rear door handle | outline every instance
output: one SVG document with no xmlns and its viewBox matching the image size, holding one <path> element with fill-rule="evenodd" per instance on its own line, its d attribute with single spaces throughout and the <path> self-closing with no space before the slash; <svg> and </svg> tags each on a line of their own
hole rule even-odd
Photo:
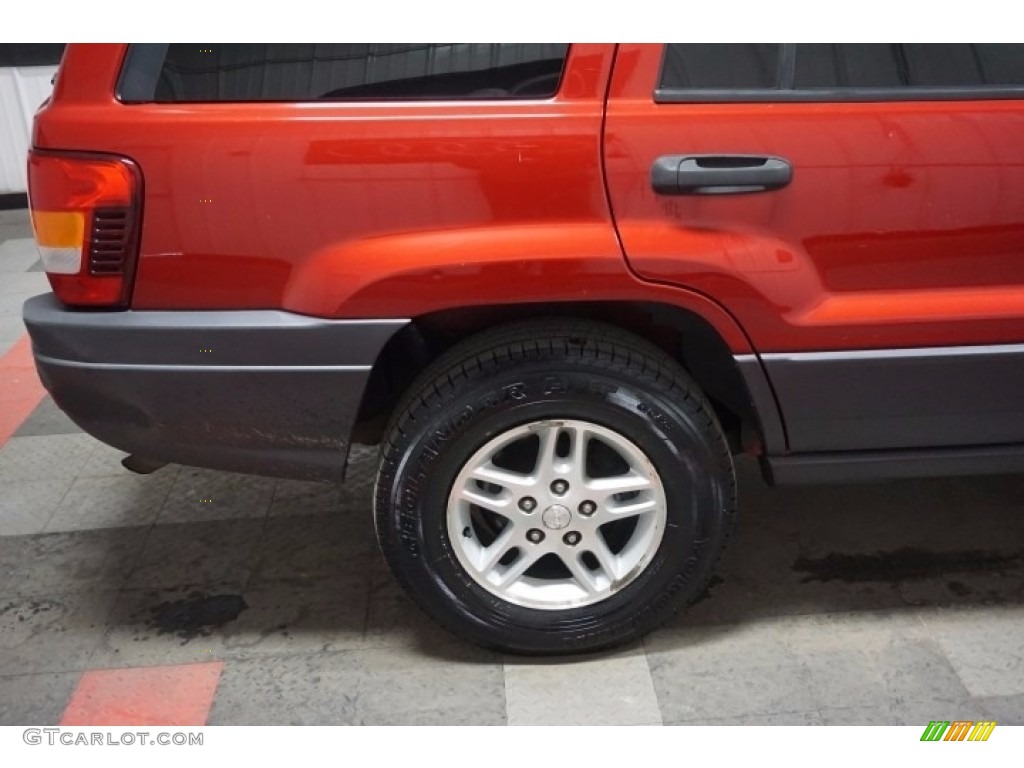
<svg viewBox="0 0 1024 768">
<path fill-rule="evenodd" d="M 785 187 L 792 179 L 792 167 L 788 161 L 780 157 L 745 155 L 664 155 L 655 160 L 651 173 L 651 183 L 655 192 L 664 195 L 691 195 L 738 194 L 771 191 Z"/>
</svg>

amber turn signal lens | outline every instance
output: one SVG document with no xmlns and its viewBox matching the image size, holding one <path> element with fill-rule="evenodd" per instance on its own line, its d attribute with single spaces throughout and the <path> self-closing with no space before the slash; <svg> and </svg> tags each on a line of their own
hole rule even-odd
<svg viewBox="0 0 1024 768">
<path fill-rule="evenodd" d="M 85 239 L 85 214 L 77 211 L 64 212 L 32 211 L 32 223 L 39 252 L 44 269 L 47 273 L 66 274 L 77 274 L 81 268 L 82 252 Z"/>
</svg>

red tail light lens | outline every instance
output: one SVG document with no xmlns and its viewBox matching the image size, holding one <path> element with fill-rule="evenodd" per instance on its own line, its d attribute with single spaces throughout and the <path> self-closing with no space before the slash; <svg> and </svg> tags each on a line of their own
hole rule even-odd
<svg viewBox="0 0 1024 768">
<path fill-rule="evenodd" d="M 33 226 L 43 265 L 55 294 L 64 303 L 73 306 L 127 306 L 132 274 L 137 258 L 141 187 L 141 176 L 136 165 L 128 159 L 110 155 L 67 153 L 33 150 L 29 156 L 29 194 Z"/>
</svg>

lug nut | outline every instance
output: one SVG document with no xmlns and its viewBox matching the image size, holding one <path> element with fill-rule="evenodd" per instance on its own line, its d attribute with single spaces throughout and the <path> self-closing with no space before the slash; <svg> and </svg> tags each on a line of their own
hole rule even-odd
<svg viewBox="0 0 1024 768">
<path fill-rule="evenodd" d="M 553 481 L 550 487 L 552 492 L 557 495 L 564 495 L 569 489 L 569 485 L 567 481 L 560 479 Z"/>
<path fill-rule="evenodd" d="M 570 546 L 574 546 L 578 544 L 581 538 L 580 534 L 574 531 L 570 531 L 563 536 L 563 540 L 566 544 Z"/>
<path fill-rule="evenodd" d="M 530 529 L 527 533 L 527 538 L 530 542 L 534 543 L 538 543 L 542 542 L 545 537 L 544 533 L 538 529 Z"/>
<path fill-rule="evenodd" d="M 594 514 L 596 510 L 596 504 L 590 500 L 586 500 L 581 502 L 578 508 L 580 514 L 588 517 Z"/>
<path fill-rule="evenodd" d="M 535 500 L 531 497 L 525 497 L 519 500 L 518 506 L 521 510 L 525 512 L 530 513 L 534 511 L 537 504 Z"/>
</svg>

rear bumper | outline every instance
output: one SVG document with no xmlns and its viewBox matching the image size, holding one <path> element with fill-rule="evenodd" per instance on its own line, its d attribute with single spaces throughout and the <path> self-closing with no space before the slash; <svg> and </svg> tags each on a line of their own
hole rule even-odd
<svg viewBox="0 0 1024 768">
<path fill-rule="evenodd" d="M 280 311 L 153 311 L 85 312 L 66 309 L 49 293 L 26 301 L 24 314 L 41 380 L 58 404 L 82 429 L 110 445 L 145 458 L 198 466 L 286 477 L 341 479 L 347 457 L 350 435 L 373 363 L 388 340 L 409 321 L 403 320 L 323 320 Z"/>
</svg>

